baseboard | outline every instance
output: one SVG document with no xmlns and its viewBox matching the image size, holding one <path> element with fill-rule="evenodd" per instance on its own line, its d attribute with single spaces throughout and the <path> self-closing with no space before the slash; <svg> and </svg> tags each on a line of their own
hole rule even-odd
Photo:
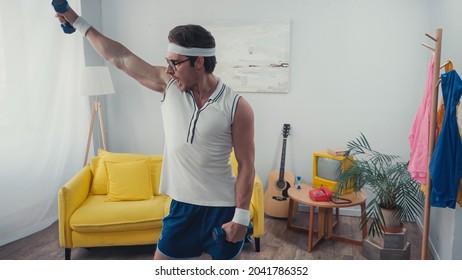
<svg viewBox="0 0 462 280">
<path fill-rule="evenodd" d="M 434 260 L 441 260 L 441 259 L 438 254 L 434 246 L 430 237 L 429 235 L 428 240 L 428 242 L 427 249 L 429 249 L 432 255 Z M 421 234 L 423 233 L 423 227 L 424 229 L 422 222 L 419 218 L 416 218 L 416 223 L 419 229 Z"/>
</svg>

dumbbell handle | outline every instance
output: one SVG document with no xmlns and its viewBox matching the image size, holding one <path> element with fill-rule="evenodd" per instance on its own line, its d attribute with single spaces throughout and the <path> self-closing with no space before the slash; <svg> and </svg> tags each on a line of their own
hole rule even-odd
<svg viewBox="0 0 462 280">
<path fill-rule="evenodd" d="M 222 228 L 220 227 L 214 227 L 212 231 L 212 235 L 215 242 L 221 242 L 226 239 L 226 234 Z"/>
<path fill-rule="evenodd" d="M 226 234 L 222 228 L 220 227 L 214 227 L 212 231 L 212 234 L 214 241 L 218 242 L 222 242 L 226 238 Z M 249 226 L 247 230 L 247 235 L 249 235 L 253 234 L 253 227 L 251 226 Z"/>
<path fill-rule="evenodd" d="M 69 8 L 69 6 L 67 0 L 53 0 L 52 3 L 52 5 L 57 13 L 62 13 L 66 12 Z M 65 21 L 65 22 L 61 24 L 61 27 L 66 34 L 70 34 L 76 31 L 76 30 L 69 22 Z"/>
</svg>

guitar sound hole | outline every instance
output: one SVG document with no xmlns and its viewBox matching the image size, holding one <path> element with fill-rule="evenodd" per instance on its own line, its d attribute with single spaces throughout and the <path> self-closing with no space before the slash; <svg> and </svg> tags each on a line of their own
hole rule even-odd
<svg viewBox="0 0 462 280">
<path fill-rule="evenodd" d="M 287 183 L 287 186 L 282 192 L 283 197 L 287 198 L 289 197 L 288 192 L 289 187 L 290 189 L 290 185 L 291 184 Z"/>
<path fill-rule="evenodd" d="M 287 184 L 286 185 L 286 181 L 277 181 L 276 184 L 276 188 L 280 191 L 284 190 L 285 189 Z"/>
</svg>

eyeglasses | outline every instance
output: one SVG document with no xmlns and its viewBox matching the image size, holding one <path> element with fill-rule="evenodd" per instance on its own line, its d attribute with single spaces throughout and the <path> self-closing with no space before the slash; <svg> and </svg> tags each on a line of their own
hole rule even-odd
<svg viewBox="0 0 462 280">
<path fill-rule="evenodd" d="M 191 59 L 189 58 L 188 58 L 184 60 L 178 61 L 174 60 L 170 60 L 166 58 L 165 58 L 167 62 L 167 65 L 173 69 L 175 71 L 177 71 L 177 67 L 176 66 L 189 60 Z"/>
</svg>

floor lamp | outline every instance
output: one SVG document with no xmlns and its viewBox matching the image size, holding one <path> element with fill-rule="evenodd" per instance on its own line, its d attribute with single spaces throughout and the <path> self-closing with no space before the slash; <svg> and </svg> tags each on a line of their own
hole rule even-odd
<svg viewBox="0 0 462 280">
<path fill-rule="evenodd" d="M 91 140 L 93 132 L 96 113 L 98 113 L 99 122 L 104 150 L 107 150 L 107 146 L 106 135 L 104 125 L 102 108 L 101 103 L 98 97 L 100 95 L 106 95 L 115 93 L 112 81 L 108 67 L 104 66 L 88 66 L 83 69 L 81 85 L 82 87 L 81 94 L 85 96 L 95 96 L 95 99 L 92 105 L 91 116 L 91 121 L 87 141 L 86 151 L 85 155 L 84 166 L 87 164 L 88 157 Z"/>
</svg>

